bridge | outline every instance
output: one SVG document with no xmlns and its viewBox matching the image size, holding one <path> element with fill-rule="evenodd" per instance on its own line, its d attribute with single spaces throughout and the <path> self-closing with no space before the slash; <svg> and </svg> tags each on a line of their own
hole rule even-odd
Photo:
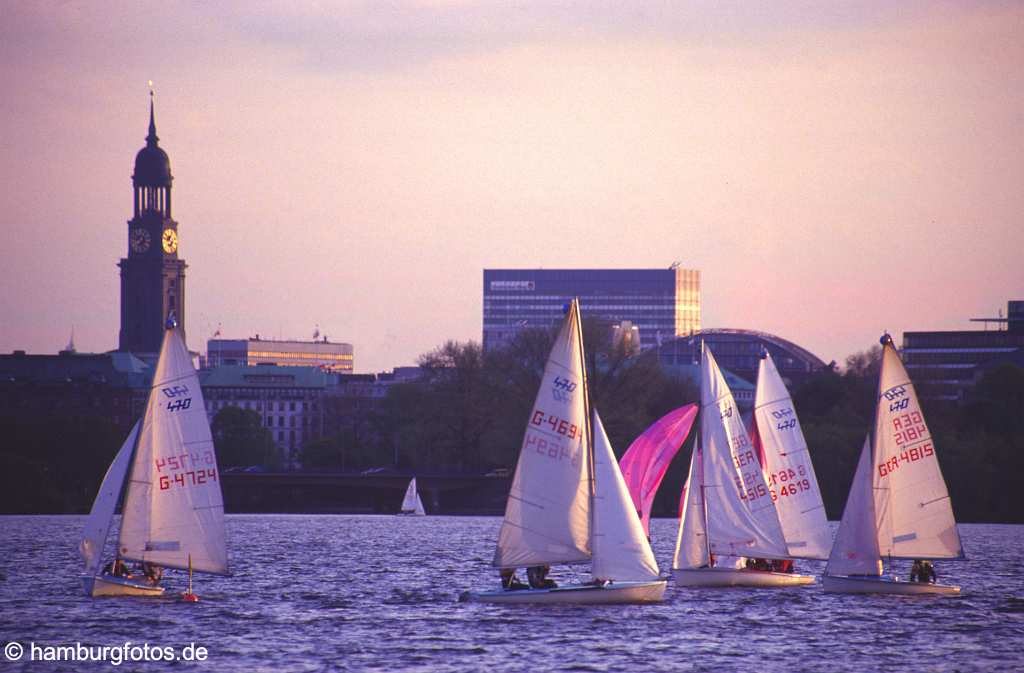
<svg viewBox="0 0 1024 673">
<path fill-rule="evenodd" d="M 393 514 L 398 512 L 412 474 L 372 474 L 293 472 L 274 473 L 262 472 L 228 472 L 221 475 L 226 512 L 231 513 L 366 513 Z M 511 477 L 449 474 L 416 474 L 417 486 L 428 514 L 503 515 L 511 482 Z"/>
</svg>

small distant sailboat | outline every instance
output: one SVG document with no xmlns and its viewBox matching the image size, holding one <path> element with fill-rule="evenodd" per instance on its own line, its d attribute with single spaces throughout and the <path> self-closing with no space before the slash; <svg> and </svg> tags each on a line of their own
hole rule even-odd
<svg viewBox="0 0 1024 673">
<path fill-rule="evenodd" d="M 407 487 L 401 507 L 398 515 L 404 515 L 425 516 L 425 510 L 416 485 L 416 478 L 413 477 Z"/>
<path fill-rule="evenodd" d="M 940 470 L 930 432 L 926 424 L 912 383 L 893 345 L 891 337 L 887 334 L 880 340 L 883 348 L 874 427 L 865 440 L 841 521 L 823 579 L 824 591 L 836 593 L 938 594 L 959 594 L 959 586 L 902 581 L 895 575 L 883 575 L 883 559 L 922 559 L 965 558 L 946 485 Z"/>
<path fill-rule="evenodd" d="M 222 495 L 216 458 L 199 381 L 181 334 L 172 316 L 168 321 L 144 417 L 133 428 L 108 469 L 87 520 L 79 548 L 85 566 L 82 578 L 85 592 L 88 596 L 159 596 L 165 592 L 157 583 L 163 567 L 226 575 L 228 567 Z M 108 534 L 121 493 L 125 493 L 115 560 L 102 571 L 100 567 Z M 125 561 L 141 562 L 148 573 L 135 575 L 117 571 Z"/>
<path fill-rule="evenodd" d="M 646 535 L 650 536 L 649 527 L 651 508 L 659 487 L 671 462 L 690 433 L 699 408 L 697 404 L 689 404 L 672 411 L 660 418 L 642 433 L 630 446 L 619 461 L 619 466 Z"/>
<path fill-rule="evenodd" d="M 595 604 L 659 602 L 663 599 L 667 580 L 662 579 L 599 416 L 589 406 L 578 299 L 573 301 L 553 346 L 527 426 L 492 565 L 504 569 L 592 562 L 592 582 L 545 588 L 462 593 L 460 600 L 495 603 Z"/>
<path fill-rule="evenodd" d="M 775 587 L 811 584 L 815 578 L 805 575 L 735 567 L 735 560 L 745 556 L 767 559 L 789 559 L 790 555 L 781 524 L 760 464 L 742 421 L 731 392 L 710 350 L 705 345 L 702 349 L 701 391 L 701 432 L 692 455 L 689 475 L 684 494 L 679 533 L 673 563 L 673 577 L 679 586 L 702 587 Z M 723 562 L 723 557 L 734 559 L 733 568 Z"/>
</svg>

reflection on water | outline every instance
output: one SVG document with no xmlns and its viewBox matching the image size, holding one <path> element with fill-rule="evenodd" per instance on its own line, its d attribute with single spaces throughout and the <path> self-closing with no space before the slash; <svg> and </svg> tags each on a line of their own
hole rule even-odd
<svg viewBox="0 0 1024 673">
<path fill-rule="evenodd" d="M 236 516 L 227 517 L 232 578 L 197 576 L 198 604 L 148 599 L 88 599 L 81 594 L 76 546 L 83 517 L 0 517 L 0 643 L 120 645 L 127 641 L 179 648 L 192 642 L 209 649 L 209 668 L 220 671 L 422 670 L 439 671 L 726 671 L 1002 670 L 1021 666 L 1024 635 L 1023 526 L 961 525 L 968 561 L 938 563 L 941 581 L 963 585 L 961 598 L 827 595 L 817 586 L 780 590 L 668 588 L 666 603 L 653 606 L 500 606 L 456 603 L 462 589 L 497 587 L 497 574 L 488 567 L 500 522 L 499 518 L 356 516 Z M 652 521 L 655 553 L 666 571 L 677 531 L 675 520 Z M 80 664 L 35 664 L 24 664 L 25 670 L 88 670 Z M 135 670 L 182 670 L 180 664 L 150 663 L 132 665 Z M 168 582 L 180 591 L 185 583 L 180 573 L 167 572 Z M 799 561 L 797 568 L 820 573 L 824 563 Z M 1 658 L 3 670 L 17 670 Z"/>
</svg>

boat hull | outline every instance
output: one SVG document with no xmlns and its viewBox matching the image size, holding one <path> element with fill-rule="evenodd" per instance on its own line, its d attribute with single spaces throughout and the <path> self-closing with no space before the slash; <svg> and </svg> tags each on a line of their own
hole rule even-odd
<svg viewBox="0 0 1024 673">
<path fill-rule="evenodd" d="M 844 576 L 838 576 L 824 575 L 822 579 L 823 588 L 826 593 L 861 593 L 913 595 L 958 595 L 961 591 L 960 586 L 903 581 L 895 578 Z"/>
<path fill-rule="evenodd" d="M 107 575 L 93 576 L 82 576 L 83 585 L 86 595 L 91 597 L 110 596 L 143 596 L 158 597 L 164 594 L 164 587 L 152 585 L 144 581 L 117 577 Z"/>
<path fill-rule="evenodd" d="M 647 582 L 612 582 L 602 585 L 569 585 L 548 589 L 530 589 L 483 592 L 465 592 L 459 597 L 460 602 L 473 602 L 507 604 L 636 604 L 661 602 L 664 598 L 667 580 L 658 580 Z"/>
<path fill-rule="evenodd" d="M 694 587 L 759 587 L 763 588 L 800 586 L 813 584 L 815 580 L 814 576 L 791 573 L 783 573 L 768 571 L 712 567 L 713 568 L 673 569 L 673 578 L 677 586 Z"/>
</svg>

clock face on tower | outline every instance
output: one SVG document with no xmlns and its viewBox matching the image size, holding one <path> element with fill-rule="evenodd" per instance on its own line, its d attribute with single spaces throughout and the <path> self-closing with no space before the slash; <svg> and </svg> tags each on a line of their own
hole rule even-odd
<svg viewBox="0 0 1024 673">
<path fill-rule="evenodd" d="M 170 254 L 174 253 L 177 249 L 178 242 L 175 230 L 169 228 L 164 230 L 162 238 L 162 246 L 165 253 Z"/>
<path fill-rule="evenodd" d="M 151 242 L 151 236 L 148 230 L 141 228 L 136 228 L 131 231 L 130 240 L 130 245 L 133 252 L 140 253 L 144 253 L 149 249 Z"/>
</svg>

